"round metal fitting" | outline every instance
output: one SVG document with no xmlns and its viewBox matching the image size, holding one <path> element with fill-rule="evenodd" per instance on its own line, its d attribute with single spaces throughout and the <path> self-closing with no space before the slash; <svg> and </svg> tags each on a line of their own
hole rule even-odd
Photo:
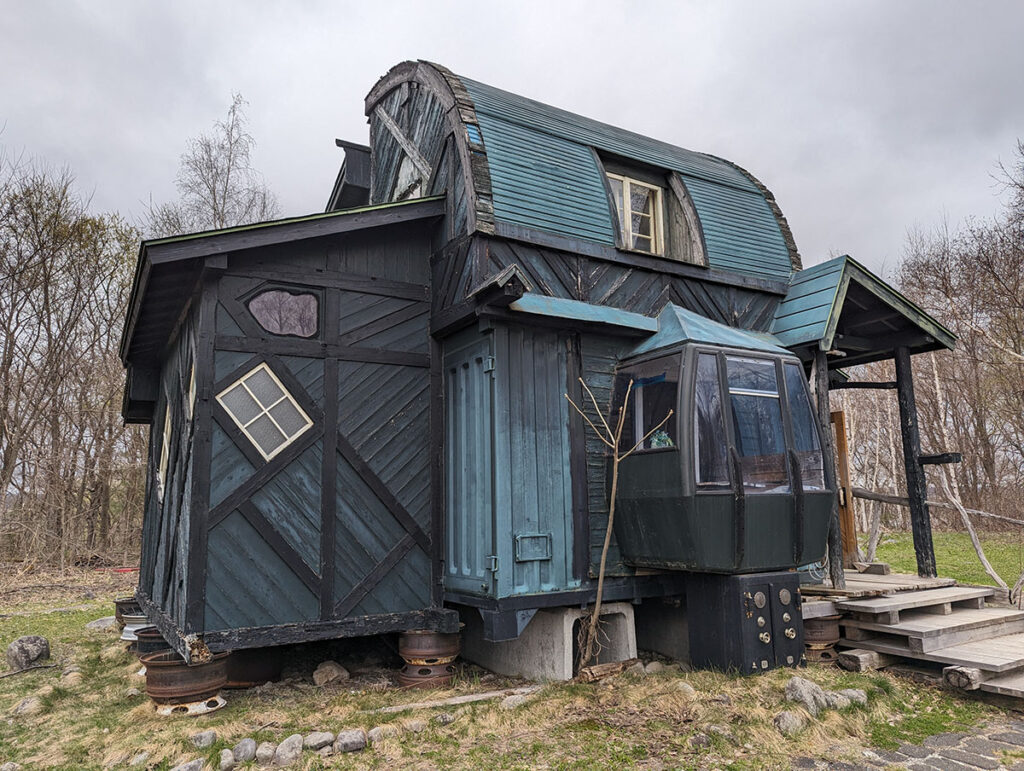
<svg viewBox="0 0 1024 771">
<path fill-rule="evenodd" d="M 754 602 L 757 608 L 761 609 L 765 607 L 767 599 L 763 592 L 757 591 L 754 596 Z"/>
<path fill-rule="evenodd" d="M 757 619 L 757 624 L 759 628 L 763 628 L 765 626 L 766 622 L 763 616 L 759 616 Z"/>
<path fill-rule="evenodd" d="M 771 634 L 767 632 L 763 632 L 758 636 L 762 643 L 767 644 L 771 642 Z"/>
<path fill-rule="evenodd" d="M 783 612 L 782 619 L 784 623 L 788 623 L 791 619 L 791 615 L 787 612 Z"/>
<path fill-rule="evenodd" d="M 779 596 L 780 602 L 784 605 L 789 605 L 791 601 L 792 597 L 790 592 L 787 588 L 782 588 L 779 592 Z"/>
<path fill-rule="evenodd" d="M 794 628 L 790 627 L 785 629 L 784 634 L 789 639 L 794 639 L 796 636 L 796 632 Z"/>
</svg>

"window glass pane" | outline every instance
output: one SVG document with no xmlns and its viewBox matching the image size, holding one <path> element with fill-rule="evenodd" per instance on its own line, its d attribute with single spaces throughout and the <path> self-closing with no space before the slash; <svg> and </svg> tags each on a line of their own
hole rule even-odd
<svg viewBox="0 0 1024 771">
<path fill-rule="evenodd" d="M 270 410 L 270 414 L 289 438 L 295 435 L 306 426 L 307 422 L 303 416 L 289 400 L 283 400 Z"/>
<path fill-rule="evenodd" d="M 253 394 L 265 409 L 276 402 L 284 395 L 281 389 L 265 369 L 261 368 L 256 370 L 249 376 L 244 381 Z"/>
<path fill-rule="evenodd" d="M 747 359 L 735 357 L 727 357 L 728 383 L 730 390 L 759 391 L 768 394 L 778 394 L 778 388 L 776 380 L 775 362 L 771 360 L 755 359 Z"/>
<path fill-rule="evenodd" d="M 630 191 L 631 210 L 636 213 L 644 213 L 649 215 L 651 212 L 653 193 L 651 189 L 645 187 L 637 184 L 630 184 Z"/>
<path fill-rule="evenodd" d="M 733 415 L 733 426 L 736 438 L 737 450 L 740 456 L 744 486 L 751 492 L 781 492 L 789 490 L 780 402 L 777 398 L 754 395 L 731 393 L 730 397 Z"/>
<path fill-rule="evenodd" d="M 267 455 L 271 454 L 287 440 L 265 413 L 247 426 L 246 430 L 254 441 L 263 451 Z"/>
<path fill-rule="evenodd" d="M 632 245 L 634 249 L 650 252 L 654 251 L 653 249 L 650 238 L 642 235 L 634 235 Z"/>
<path fill-rule="evenodd" d="M 634 384 L 626 408 L 626 417 L 621 442 L 624 451 L 628 450 L 666 418 L 670 410 L 674 412 L 673 416 L 645 440 L 641 449 L 646 450 L 677 447 L 678 441 L 676 429 L 679 363 L 679 356 L 672 356 L 632 366 L 616 375 L 613 420 L 618 418 L 618 409 L 624 403 L 628 384 L 631 378 Z"/>
<path fill-rule="evenodd" d="M 793 428 L 794 448 L 799 463 L 801 478 L 805 489 L 824 489 L 823 460 L 819 439 L 815 426 L 805 378 L 801 367 L 794 363 L 785 363 L 784 372 L 789 409 Z"/>
<path fill-rule="evenodd" d="M 250 421 L 262 411 L 260 407 L 240 383 L 219 398 L 222 404 L 240 424 L 244 425 Z"/>
<path fill-rule="evenodd" d="M 729 481 L 727 462 L 727 452 L 722 414 L 721 395 L 718 377 L 717 357 L 712 354 L 699 354 L 697 364 L 695 391 L 695 415 L 694 434 L 696 465 L 696 482 L 702 485 L 728 485 Z"/>
<path fill-rule="evenodd" d="M 650 216 L 637 214 L 635 212 L 632 217 L 633 229 L 634 233 L 644 236 L 650 237 L 651 233 L 652 221 Z"/>
<path fill-rule="evenodd" d="M 618 217 L 620 230 L 625 232 L 625 223 L 623 207 L 624 193 L 624 186 L 622 180 L 610 176 L 608 177 L 611 191 L 615 202 L 616 209 L 616 213 Z"/>
<path fill-rule="evenodd" d="M 318 297 L 311 293 L 294 293 L 282 290 L 272 290 L 261 293 L 249 301 L 248 308 L 260 326 L 272 334 L 311 337 L 317 333 L 318 325 Z"/>
</svg>

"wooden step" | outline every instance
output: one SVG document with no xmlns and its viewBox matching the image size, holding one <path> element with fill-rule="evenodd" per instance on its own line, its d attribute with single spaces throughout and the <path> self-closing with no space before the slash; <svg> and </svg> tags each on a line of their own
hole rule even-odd
<svg viewBox="0 0 1024 771">
<path fill-rule="evenodd" d="M 1024 631 L 1024 611 L 999 608 L 956 609 L 949 615 L 938 615 L 918 610 L 909 610 L 902 613 L 898 624 L 888 624 L 849 618 L 839 622 L 847 628 L 846 637 L 855 642 L 858 638 L 884 635 L 906 637 L 910 650 L 917 652 L 927 652 L 980 639 L 986 639 Z"/>
<path fill-rule="evenodd" d="M 841 639 L 840 644 L 846 647 L 867 649 L 911 659 L 929 661 L 955 666 L 974 668 L 993 673 L 1004 673 L 1024 667 L 1024 633 L 1015 633 L 961 644 L 926 652 L 912 651 L 906 640 L 893 636 L 863 640 Z"/>
<path fill-rule="evenodd" d="M 1011 697 L 1024 698 L 1024 672 L 1012 672 L 1014 673 L 1004 674 L 981 683 L 979 687 L 980 690 Z"/>
<path fill-rule="evenodd" d="M 932 608 L 938 613 L 948 614 L 955 607 L 984 608 L 984 598 L 994 595 L 994 588 L 973 588 L 953 586 L 949 587 L 897 593 L 891 596 L 863 599 L 835 600 L 835 607 L 841 611 L 859 614 L 862 620 L 873 621 L 877 623 L 898 624 L 900 611 L 915 609 Z M 862 616 L 874 616 L 867 619 Z"/>
</svg>

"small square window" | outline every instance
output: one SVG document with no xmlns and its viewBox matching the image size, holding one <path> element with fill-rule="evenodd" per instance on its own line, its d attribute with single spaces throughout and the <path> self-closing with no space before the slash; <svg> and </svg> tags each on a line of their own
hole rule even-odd
<svg viewBox="0 0 1024 771">
<path fill-rule="evenodd" d="M 619 228 L 624 248 L 654 254 L 661 254 L 663 250 L 663 208 L 661 188 L 625 176 L 608 173 L 609 186 L 615 203 Z"/>
<path fill-rule="evenodd" d="M 219 394 L 217 400 L 244 434 L 256 447 L 266 460 L 270 460 L 312 426 L 312 421 L 301 408 L 266 363 L 262 363 Z"/>
</svg>

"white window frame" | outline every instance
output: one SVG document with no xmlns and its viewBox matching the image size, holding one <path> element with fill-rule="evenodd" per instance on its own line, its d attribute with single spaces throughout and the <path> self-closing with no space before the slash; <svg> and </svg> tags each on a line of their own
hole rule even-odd
<svg viewBox="0 0 1024 771">
<path fill-rule="evenodd" d="M 165 405 L 165 417 L 161 441 L 161 453 L 158 467 L 157 482 L 157 486 L 158 500 L 162 503 L 164 499 L 170 451 L 171 415 L 171 403 L 168 398 Z"/>
<path fill-rule="evenodd" d="M 247 372 L 220 392 L 216 397 L 221 406 L 239 429 L 248 439 L 266 461 L 271 460 L 294 442 L 313 426 L 313 421 L 265 361 L 261 362 L 258 366 Z M 285 438 L 285 442 L 268 454 L 263 449 L 246 428 L 263 415 L 267 416 L 274 424 Z M 238 418 L 224 402 L 223 397 L 238 385 L 242 386 L 262 410 L 244 424 Z M 265 371 L 282 391 L 283 396 L 271 404 L 264 406 L 244 382 L 260 369 Z M 305 426 L 290 437 L 270 413 L 271 408 L 287 399 L 305 420 Z"/>
<path fill-rule="evenodd" d="M 664 252 L 664 192 L 661 187 L 622 175 L 606 171 L 607 178 L 617 180 L 622 184 L 623 194 L 621 200 L 613 194 L 615 205 L 623 243 L 622 248 L 631 251 L 658 256 L 662 256 Z M 634 247 L 633 242 L 634 234 L 632 230 L 632 208 L 624 214 L 623 208 L 631 203 L 631 186 L 638 186 L 653 192 L 651 240 L 652 247 L 651 251 Z"/>
</svg>

